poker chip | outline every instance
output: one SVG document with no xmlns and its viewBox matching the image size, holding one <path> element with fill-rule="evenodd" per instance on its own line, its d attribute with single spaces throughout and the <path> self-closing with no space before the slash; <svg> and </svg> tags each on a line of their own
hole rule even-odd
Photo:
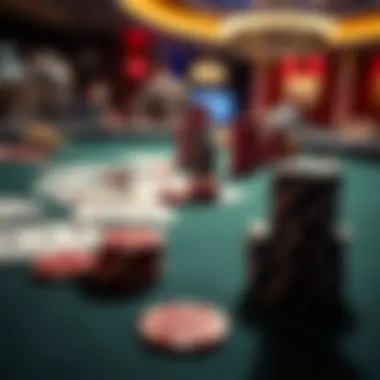
<svg viewBox="0 0 380 380">
<path fill-rule="evenodd" d="M 121 170 L 116 169 L 114 170 L 110 170 L 105 173 L 104 178 L 105 182 L 109 185 L 114 188 L 121 189 L 127 187 L 130 182 L 131 178 L 131 176 L 126 170 L 120 169 Z"/>
<path fill-rule="evenodd" d="M 159 230 L 153 228 L 141 227 L 130 227 L 120 229 L 112 230 L 107 233 L 105 239 L 108 251 L 109 250 L 123 249 L 126 253 L 127 252 L 133 253 L 142 249 L 146 250 L 152 247 L 159 247 L 163 245 L 163 239 L 162 235 Z"/>
<path fill-rule="evenodd" d="M 40 162 L 46 160 L 48 155 L 47 152 L 43 152 L 29 147 L 23 146 L 8 145 L 0 146 L 0 162 L 5 162 L 19 164 Z"/>
<path fill-rule="evenodd" d="M 142 227 L 125 227 L 106 232 L 104 238 L 97 251 L 95 263 L 92 274 L 97 283 L 101 286 L 108 289 L 114 289 L 118 291 L 133 291 L 145 288 L 157 282 L 162 275 L 163 271 L 164 243 L 161 231 L 154 228 Z"/>
<path fill-rule="evenodd" d="M 88 273 L 92 267 L 93 261 L 91 256 L 83 252 L 67 251 L 60 251 L 47 254 L 42 254 L 37 257 L 33 263 L 33 274 L 40 279 L 66 279 L 77 278 Z"/>
<path fill-rule="evenodd" d="M 332 178 L 336 178 L 340 177 L 340 166 L 338 161 L 332 158 L 318 158 L 317 161 L 314 157 L 302 156 L 300 157 L 292 158 L 281 163 L 277 165 L 276 175 L 279 177 L 287 177 L 309 179 L 323 179 L 328 180 Z"/>
<path fill-rule="evenodd" d="M 228 317 L 222 312 L 210 305 L 197 302 L 187 302 L 181 301 L 160 305 L 152 308 L 143 314 L 138 320 L 138 331 L 142 338 L 149 344 L 155 347 L 176 353 L 194 353 L 217 347 L 223 343 L 229 335 L 230 329 L 230 322 Z"/>
<path fill-rule="evenodd" d="M 159 199 L 162 204 L 167 205 L 171 207 L 179 206 L 189 201 L 188 197 L 190 182 L 189 178 L 184 177 L 179 177 L 172 180 L 166 181 L 164 186 L 160 190 L 158 195 Z"/>
<path fill-rule="evenodd" d="M 254 223 L 250 222 L 248 225 L 248 233 L 251 238 L 256 239 L 261 239 L 265 238 L 272 232 L 270 227 L 268 224 L 261 221 L 259 222 L 255 221 Z"/>
<path fill-rule="evenodd" d="M 153 172 L 157 177 L 162 178 L 168 177 L 174 175 L 174 168 L 170 163 L 166 162 L 158 162 L 152 167 Z"/>
<path fill-rule="evenodd" d="M 210 202 L 214 201 L 218 198 L 220 189 L 219 190 L 219 185 L 215 179 L 211 176 L 201 177 L 194 179 L 190 187 L 189 192 L 189 196 L 192 202 L 200 203 L 205 202 Z"/>
<path fill-rule="evenodd" d="M 185 191 L 177 189 L 173 189 L 169 188 L 167 189 L 163 189 L 159 196 L 160 196 L 160 201 L 164 204 L 173 207 L 179 206 L 183 204 L 187 201 L 187 199 Z"/>
</svg>

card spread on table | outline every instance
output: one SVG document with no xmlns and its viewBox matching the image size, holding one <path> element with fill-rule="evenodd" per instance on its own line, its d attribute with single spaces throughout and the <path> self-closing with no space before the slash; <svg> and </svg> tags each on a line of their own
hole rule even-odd
<svg viewBox="0 0 380 380">
<path fill-rule="evenodd" d="M 92 166 L 90 165 L 85 167 L 62 167 L 53 169 L 44 175 L 40 181 L 37 184 L 35 189 L 37 193 L 51 197 L 59 201 L 69 201 L 76 198 L 77 194 L 93 188 L 99 186 L 96 180 L 100 172 L 104 171 L 104 167 L 98 166 Z"/>
<path fill-rule="evenodd" d="M 176 169 L 166 154 L 160 155 L 155 154 L 147 155 L 135 153 L 116 165 L 95 164 L 63 165 L 56 166 L 45 172 L 36 185 L 34 190 L 42 197 L 48 197 L 71 208 L 73 221 L 55 221 L 32 226 L 21 226 L 0 230 L 0 260 L 10 260 L 25 259 L 41 252 L 47 253 L 58 248 L 75 248 L 90 249 L 96 246 L 100 240 L 102 227 L 107 226 L 134 223 L 145 223 L 159 225 L 169 225 L 178 220 L 178 214 L 176 209 L 161 204 L 160 197 L 161 191 L 167 187 L 178 189 L 185 189 L 188 183 L 188 178 Z M 10 202 L 9 197 L 2 200 L 0 196 L 0 221 L 2 215 L 22 213 L 35 208 L 36 204 L 27 200 L 14 200 Z M 107 172 L 117 169 L 132 173 L 132 180 L 126 188 L 111 187 L 105 180 Z"/>
<path fill-rule="evenodd" d="M 0 195 L 0 219 L 10 219 L 22 217 L 35 216 L 40 213 L 40 209 L 38 205 L 34 202 L 20 197 L 16 197 L 4 195 Z"/>
<path fill-rule="evenodd" d="M 128 206 L 115 204 L 105 207 L 102 205 L 79 205 L 74 211 L 76 220 L 81 222 L 104 223 L 131 223 L 129 222 L 139 223 L 144 222 L 161 223 L 165 224 L 170 223 L 176 220 L 176 214 L 171 209 L 164 207 L 155 207 L 151 206 L 147 207 L 135 206 Z"/>
<path fill-rule="evenodd" d="M 98 228 L 91 226 L 79 226 L 74 223 L 66 222 L 68 223 L 57 223 L 42 225 L 35 227 L 19 227 L 0 231 L 0 260 L 15 260 L 34 256 L 35 254 L 44 253 L 58 249 L 68 249 L 72 248 L 91 249 L 99 242 L 101 234 Z"/>
</svg>

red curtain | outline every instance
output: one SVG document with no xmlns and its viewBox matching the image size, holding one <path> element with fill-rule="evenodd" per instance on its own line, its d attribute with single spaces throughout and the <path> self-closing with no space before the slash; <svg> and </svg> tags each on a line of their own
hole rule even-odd
<svg viewBox="0 0 380 380">
<path fill-rule="evenodd" d="M 121 45 L 122 55 L 120 65 L 120 69 L 123 80 L 121 84 L 124 101 L 124 103 L 130 111 L 135 98 L 139 92 L 143 83 L 149 78 L 152 70 L 152 62 L 154 47 L 154 36 L 145 28 L 137 26 L 132 26 L 123 30 L 121 34 Z"/>
<path fill-rule="evenodd" d="M 150 49 L 153 42 L 151 34 L 145 28 L 137 27 L 131 27 L 123 31 L 122 38 L 123 45 L 129 53 L 142 54 L 146 53 Z"/>
<path fill-rule="evenodd" d="M 325 61 L 323 71 L 323 75 L 321 76 L 322 84 L 322 90 L 317 103 L 315 107 L 311 111 L 310 117 L 312 121 L 316 123 L 316 125 L 322 128 L 327 128 L 331 127 L 331 123 L 333 114 L 335 91 L 337 83 L 337 67 L 338 63 L 336 57 L 332 54 L 327 55 L 323 58 Z"/>
<path fill-rule="evenodd" d="M 356 100 L 356 110 L 359 115 L 363 117 L 369 117 L 379 121 L 380 117 L 380 98 L 376 99 L 374 92 L 377 91 L 380 95 L 380 91 L 375 89 L 375 86 L 380 86 L 380 54 L 373 51 L 364 51 L 359 56 L 359 62 L 357 75 L 358 81 L 356 92 L 357 95 Z"/>
<path fill-rule="evenodd" d="M 138 83 L 146 79 L 150 72 L 151 60 L 151 53 L 153 49 L 153 39 L 151 34 L 145 28 L 139 27 L 131 27 L 124 30 L 122 34 L 122 41 L 124 56 L 122 64 L 122 72 L 127 82 Z"/>
<path fill-rule="evenodd" d="M 380 53 L 369 49 L 357 52 L 354 58 L 355 66 L 353 78 L 352 95 L 352 100 L 350 104 L 352 108 L 352 118 L 358 118 L 369 117 L 374 119 L 380 121 L 380 97 L 376 103 L 373 93 L 375 84 L 380 86 Z M 335 126 L 333 118 L 336 110 L 336 104 L 339 82 L 339 74 L 341 69 L 342 59 L 342 55 L 346 52 L 337 52 L 322 56 L 323 60 L 318 61 L 320 65 L 319 70 L 316 59 L 314 69 L 321 72 L 321 80 L 323 80 L 322 92 L 318 102 L 314 108 L 310 111 L 310 118 L 319 126 L 323 128 L 334 128 Z M 279 104 L 281 98 L 281 94 L 284 76 L 288 75 L 296 69 L 296 59 L 287 57 L 288 58 L 270 63 L 267 68 L 265 103 L 269 109 Z"/>
<path fill-rule="evenodd" d="M 307 58 L 301 59 L 295 55 L 291 55 L 277 61 L 272 62 L 268 67 L 267 90 L 267 103 L 269 108 L 278 105 L 281 100 L 283 86 L 285 78 L 294 75 L 319 75 L 324 83 L 322 87 L 322 93 L 316 107 L 311 110 L 310 115 L 311 119 L 315 122 L 322 125 L 327 125 L 331 117 L 331 111 L 333 100 L 333 89 L 336 69 L 329 56 L 314 55 Z"/>
<path fill-rule="evenodd" d="M 277 105 L 280 100 L 281 94 L 281 61 L 274 61 L 269 64 L 267 72 L 268 77 L 267 80 L 267 95 L 266 100 L 269 108 Z"/>
</svg>

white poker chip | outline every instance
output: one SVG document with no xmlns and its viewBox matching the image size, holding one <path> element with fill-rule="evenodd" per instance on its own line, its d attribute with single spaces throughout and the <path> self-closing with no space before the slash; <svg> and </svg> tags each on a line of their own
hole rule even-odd
<svg viewBox="0 0 380 380">
<path fill-rule="evenodd" d="M 240 203 L 243 197 L 243 195 L 242 190 L 236 187 L 229 186 L 227 187 L 223 187 L 222 190 L 222 201 L 224 205 L 236 205 Z"/>
<path fill-rule="evenodd" d="M 229 317 L 224 313 L 211 305 L 193 301 L 177 301 L 156 306 L 151 308 L 138 318 L 138 332 L 144 340 L 152 346 L 176 353 L 194 353 L 214 348 L 224 343 L 230 334 L 231 326 Z"/>
<path fill-rule="evenodd" d="M 339 161 L 333 158 L 320 158 L 304 156 L 300 156 L 302 157 L 293 158 L 286 161 L 278 165 L 277 170 L 277 174 L 282 175 L 289 175 L 293 176 L 309 178 L 309 177 L 314 178 L 326 179 L 327 178 L 336 178 L 340 173 L 340 166 Z"/>
<path fill-rule="evenodd" d="M 270 225 L 269 226 L 266 222 L 260 221 L 254 221 L 253 223 L 249 221 L 248 227 L 248 231 L 251 237 L 255 239 L 260 239 L 268 237 L 272 231 Z"/>
</svg>

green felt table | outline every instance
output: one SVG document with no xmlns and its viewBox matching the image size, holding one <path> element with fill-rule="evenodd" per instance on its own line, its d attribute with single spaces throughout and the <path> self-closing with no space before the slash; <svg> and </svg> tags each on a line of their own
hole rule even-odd
<svg viewBox="0 0 380 380">
<path fill-rule="evenodd" d="M 347 302 L 355 322 L 351 328 L 328 353 L 297 345 L 292 336 L 280 342 L 264 338 L 261 330 L 248 325 L 239 318 L 237 310 L 245 291 L 244 241 L 248 222 L 267 217 L 270 204 L 269 194 L 271 170 L 263 170 L 238 183 L 244 190 L 245 197 L 241 203 L 230 207 L 212 206 L 181 210 L 181 219 L 168 230 L 169 245 L 166 254 L 166 274 L 161 283 L 144 294 L 114 299 L 91 296 L 76 284 L 68 282 L 49 286 L 40 286 L 30 280 L 28 263 L 0 266 L 0 378 L 6 380 L 144 380 L 161 379 L 168 380 L 297 379 L 296 363 L 327 374 L 316 378 L 327 379 L 356 378 L 360 375 L 372 380 L 380 380 L 380 261 L 379 257 L 380 237 L 380 163 L 350 158 L 342 158 L 345 179 L 341 199 L 341 219 L 353 230 L 352 242 L 346 254 L 347 276 L 345 286 Z M 163 355 L 151 351 L 139 343 L 135 328 L 136 318 L 145 307 L 154 303 L 180 297 L 190 297 L 212 302 L 232 313 L 234 326 L 231 338 L 218 350 L 203 356 L 187 357 Z M 143 142 L 125 143 L 120 141 L 75 145 L 67 148 L 57 157 L 57 161 L 76 164 L 83 161 L 116 162 L 130 149 L 150 151 L 171 149 L 165 142 Z M 13 191 L 31 195 L 32 184 L 45 168 L 1 165 L 0 184 L 3 191 Z"/>
</svg>

